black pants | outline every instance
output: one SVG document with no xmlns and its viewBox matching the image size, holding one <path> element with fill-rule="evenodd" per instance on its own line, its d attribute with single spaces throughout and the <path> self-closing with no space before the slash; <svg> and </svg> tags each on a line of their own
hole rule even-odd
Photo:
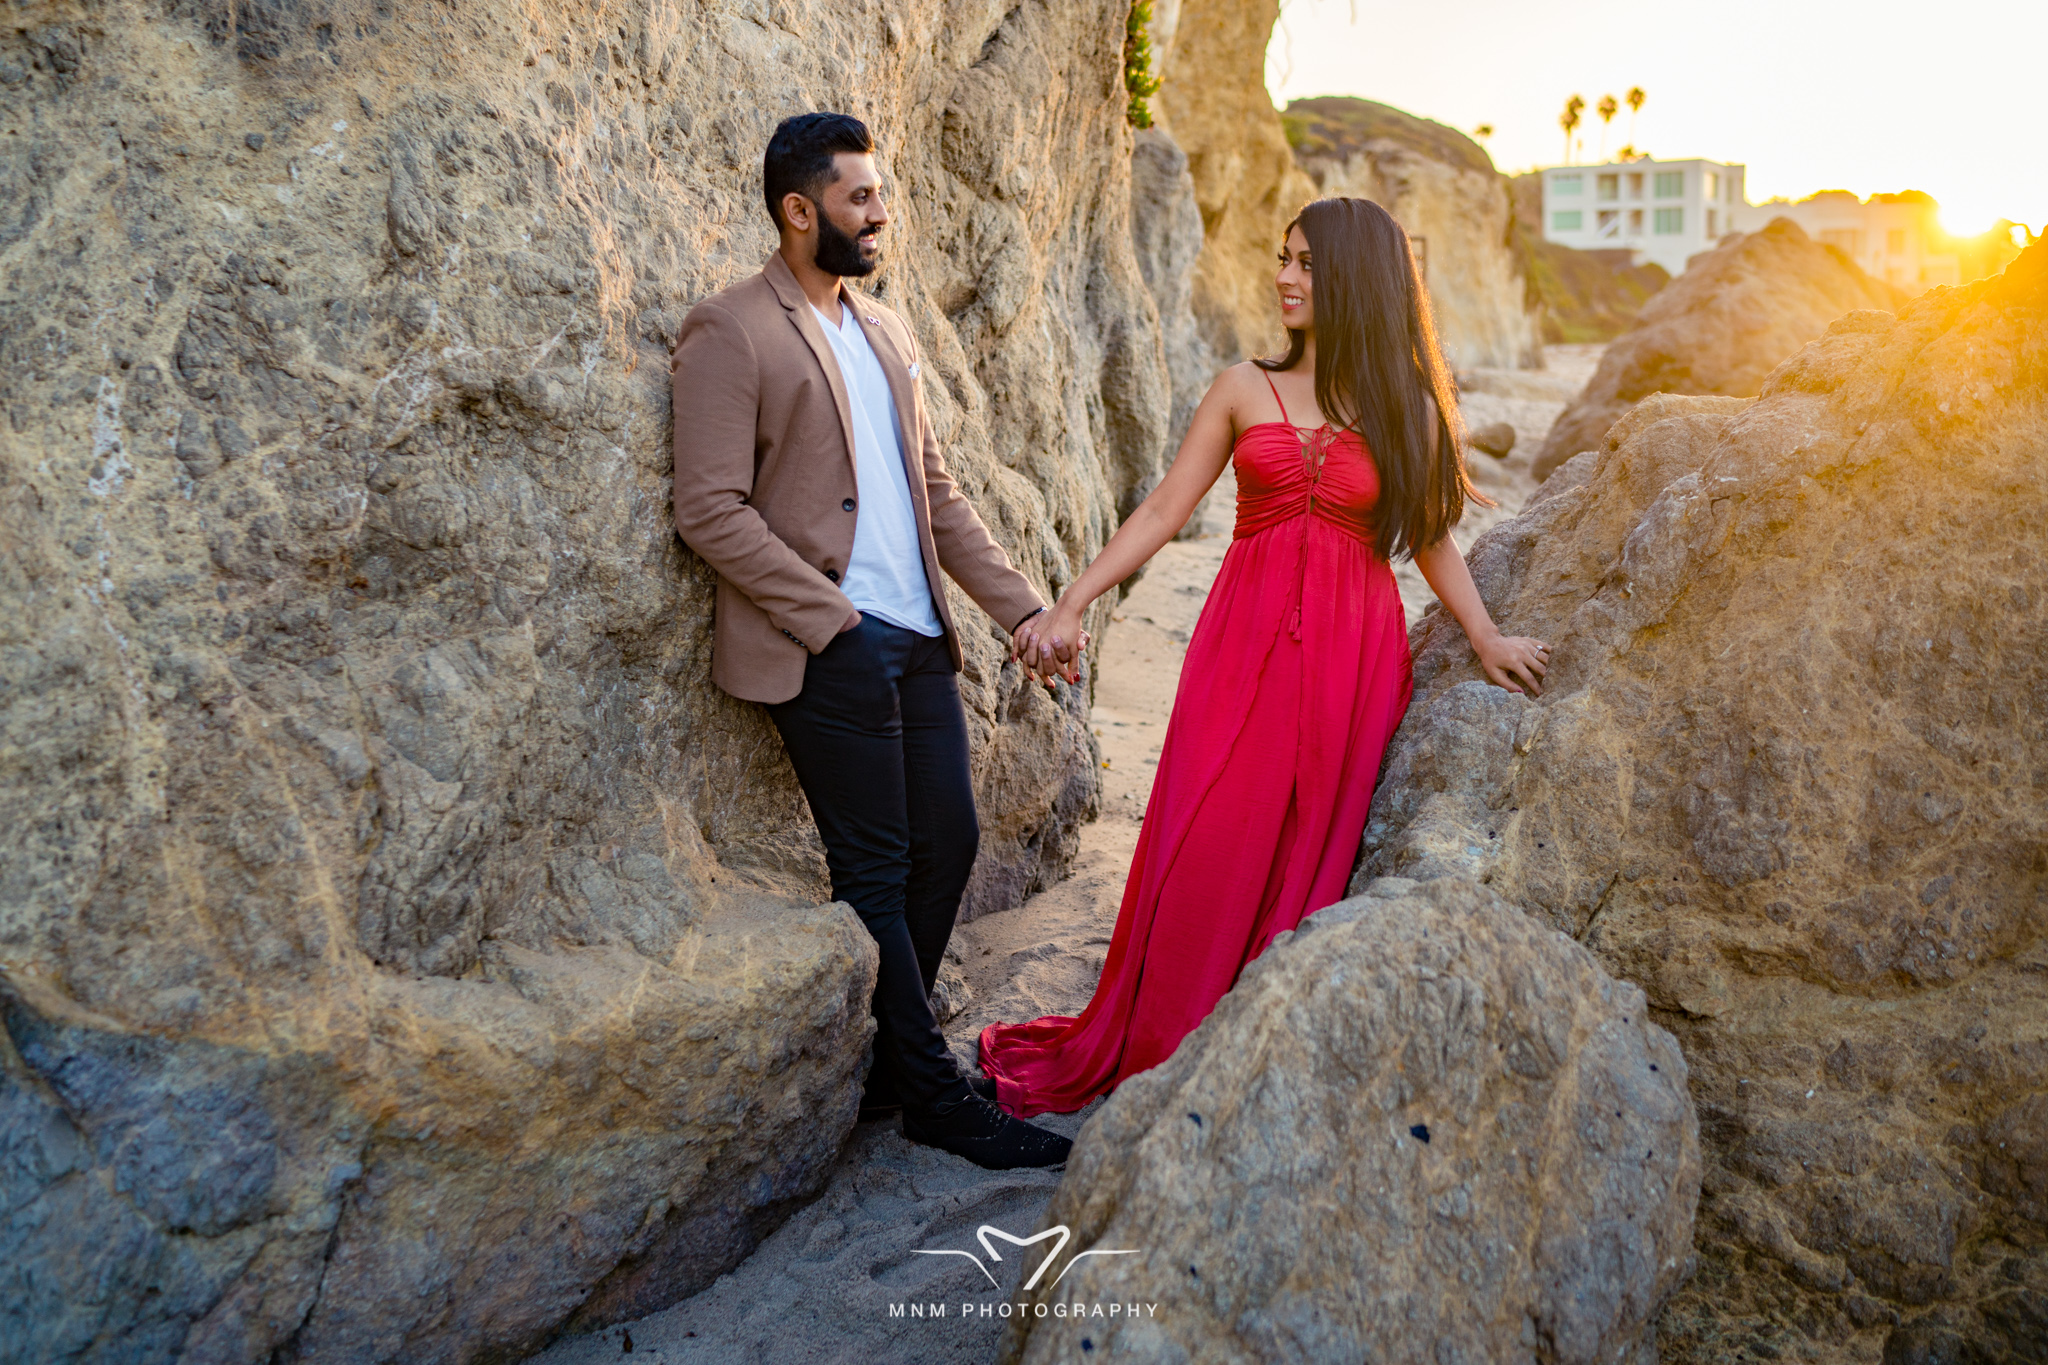
<svg viewBox="0 0 2048 1365">
<path fill-rule="evenodd" d="M 894 1094 L 914 1109 L 970 1094 L 929 1007 L 930 996 L 980 839 L 970 777 L 964 715 L 945 639 L 923 636 L 864 613 L 862 623 L 807 660 L 803 689 L 795 699 L 769 706 L 824 843 L 835 897 L 854 907 L 878 945 L 880 961 L 872 1008 L 878 1027 L 870 1094 Z"/>
</svg>

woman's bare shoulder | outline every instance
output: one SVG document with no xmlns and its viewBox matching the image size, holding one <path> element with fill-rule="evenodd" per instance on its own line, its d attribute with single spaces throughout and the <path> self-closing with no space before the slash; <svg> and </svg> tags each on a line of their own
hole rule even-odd
<svg viewBox="0 0 2048 1365">
<path fill-rule="evenodd" d="M 1235 408 L 1239 400 L 1265 391 L 1263 371 L 1249 359 L 1229 366 L 1219 372 L 1211 384 L 1210 393 L 1228 402 Z"/>
</svg>

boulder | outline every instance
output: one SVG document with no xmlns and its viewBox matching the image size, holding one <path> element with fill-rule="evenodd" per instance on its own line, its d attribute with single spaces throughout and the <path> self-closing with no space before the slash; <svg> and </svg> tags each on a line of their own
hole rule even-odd
<svg viewBox="0 0 2048 1365">
<path fill-rule="evenodd" d="M 828 889 L 815 832 L 770 723 L 707 681 L 713 574 L 676 540 L 670 510 L 669 345 L 693 302 L 757 269 L 773 242 L 757 183 L 762 147 L 780 116 L 838 105 L 870 119 L 893 197 L 887 268 L 871 282 L 921 337 L 924 393 L 958 478 L 1025 572 L 1053 590 L 1112 533 L 1129 492 L 1156 471 L 1171 411 L 1159 308 L 1134 255 L 1121 2 L 554 8 L 322 0 L 312 5 L 29 1 L 0 34 L 5 303 L 0 533 L 0 1339 L 15 1359 L 206 1361 L 513 1358 L 557 1331 L 648 1311 L 710 1282 L 817 1183 L 852 1123 L 869 1032 L 872 944 Z M 956 597 L 968 662 L 962 678 L 984 837 L 965 915 L 1010 905 L 1061 874 L 1097 796 L 1086 696 L 1026 686 L 997 627 Z"/>
<path fill-rule="evenodd" d="M 1474 448 L 1497 459 L 1503 459 L 1512 452 L 1517 439 L 1514 427 L 1506 422 L 1494 422 L 1472 429 L 1468 434 L 1468 442 Z"/>
<path fill-rule="evenodd" d="M 1894 287 L 1870 277 L 1839 251 L 1814 242 L 1792 221 L 1779 218 L 1757 232 L 1738 237 L 1692 259 L 1684 274 L 1648 299 L 1630 328 L 1609 345 L 1591 382 L 1554 424 L 1533 468 L 1540 481 L 1577 453 L 1596 448 L 1609 427 L 1637 402 L 1654 393 L 1755 396 L 1767 373 L 1845 314 L 1856 310 L 1895 310 L 1906 297 Z"/>
<path fill-rule="evenodd" d="M 1757 398 L 1648 398 L 1544 485 L 1525 512 L 1477 541 L 1468 563 L 1501 628 L 1547 640 L 1553 663 L 1541 699 L 1488 687 L 1454 621 L 1435 610 L 1416 628 L 1415 701 L 1385 760 L 1354 889 L 1379 876 L 1482 881 L 1637 985 L 1686 1050 L 1707 1156 L 1697 1240 L 1702 1269 L 1665 1315 L 1663 1358 L 1936 1359 L 1914 1343 L 1961 1338 L 1988 1360 L 2037 1358 L 2048 1287 L 2048 1127 L 2048 733 L 2041 700 L 2048 690 L 2048 245 L 2035 245 L 1996 280 L 1923 294 L 1898 314 L 1853 311 L 1771 373 Z"/>
<path fill-rule="evenodd" d="M 1537 313 L 1532 310 L 1522 265 L 1513 248 L 1508 184 L 1479 145 L 1454 129 L 1372 101 L 1336 96 L 1291 101 L 1283 117 L 1297 160 L 1323 196 L 1359 196 L 1383 205 L 1402 225 L 1416 245 L 1444 355 L 1454 367 L 1535 368 L 1543 364 Z"/>
<path fill-rule="evenodd" d="M 1442 880 L 1423 888 L 1391 879 L 1282 933 L 1168 1061 L 1123 1083 L 1084 1129 L 1041 1227 L 1071 1230 L 1006 1335 L 1002 1360 L 1608 1362 L 1652 1358 L 1656 1313 L 1687 1271 L 1700 1168 L 1698 1133 L 1681 1053 L 1669 1034 L 1649 1021 L 1641 992 L 1608 976 L 1582 948 L 1475 884 Z"/>
</svg>

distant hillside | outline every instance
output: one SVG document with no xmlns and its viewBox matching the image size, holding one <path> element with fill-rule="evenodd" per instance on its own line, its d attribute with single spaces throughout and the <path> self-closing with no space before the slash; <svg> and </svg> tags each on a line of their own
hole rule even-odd
<svg viewBox="0 0 2048 1365">
<path fill-rule="evenodd" d="M 1376 139 L 1396 142 L 1430 159 L 1487 174 L 1496 170 L 1487 153 L 1471 139 L 1455 129 L 1373 101 L 1343 96 L 1328 96 L 1291 101 L 1282 115 L 1283 127 L 1298 156 L 1346 158 Z"/>
<path fill-rule="evenodd" d="M 1631 326 L 1645 302 L 1671 280 L 1668 271 L 1654 263 L 1629 266 L 1627 251 L 1600 252 L 1584 251 L 1544 241 L 1541 229 L 1541 185 L 1538 171 L 1510 178 L 1510 188 L 1514 211 L 1514 243 L 1529 287 L 1531 307 L 1541 310 L 1543 338 L 1546 342 L 1606 342 Z"/>
</svg>

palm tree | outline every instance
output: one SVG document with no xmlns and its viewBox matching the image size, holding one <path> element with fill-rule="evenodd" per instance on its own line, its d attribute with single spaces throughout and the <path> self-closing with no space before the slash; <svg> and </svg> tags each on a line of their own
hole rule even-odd
<svg viewBox="0 0 2048 1365">
<path fill-rule="evenodd" d="M 1565 133 L 1565 164 L 1572 164 L 1572 143 L 1573 135 L 1581 120 L 1581 115 L 1586 103 L 1581 96 L 1574 94 L 1567 102 L 1559 120 L 1561 126 Z"/>
<path fill-rule="evenodd" d="M 1603 163 L 1606 159 L 1605 140 L 1611 120 L 1618 112 L 1620 105 L 1611 93 L 1603 96 L 1596 107 L 1596 111 L 1602 119 L 1603 127 L 1600 143 L 1600 158 Z"/>
<path fill-rule="evenodd" d="M 1632 86 L 1627 92 L 1624 98 L 1631 111 L 1631 122 L 1629 130 L 1629 142 L 1632 147 L 1635 140 L 1635 130 L 1636 117 L 1646 97 L 1644 90 L 1639 86 Z"/>
<path fill-rule="evenodd" d="M 1489 123 L 1482 123 L 1473 130 L 1473 137 L 1482 144 L 1494 134 L 1494 127 Z"/>
</svg>

